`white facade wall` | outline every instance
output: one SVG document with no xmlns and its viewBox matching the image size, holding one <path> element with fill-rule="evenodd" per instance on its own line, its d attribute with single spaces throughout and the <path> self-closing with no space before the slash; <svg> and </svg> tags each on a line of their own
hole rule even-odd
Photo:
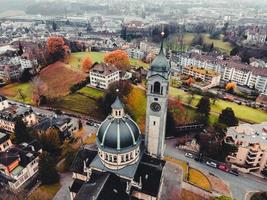
<svg viewBox="0 0 267 200">
<path fill-rule="evenodd" d="M 103 89 L 107 89 L 111 83 L 115 82 L 120 80 L 120 75 L 119 70 L 115 72 L 106 76 L 105 76 L 101 74 L 90 71 L 90 84 L 95 87 L 98 87 Z"/>
</svg>

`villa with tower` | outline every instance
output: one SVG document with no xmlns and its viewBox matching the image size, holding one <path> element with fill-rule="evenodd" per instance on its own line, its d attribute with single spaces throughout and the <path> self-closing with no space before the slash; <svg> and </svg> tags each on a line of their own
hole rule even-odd
<svg viewBox="0 0 267 200">
<path fill-rule="evenodd" d="M 153 200 L 160 199 L 164 176 L 165 161 L 162 159 L 164 154 L 165 144 L 164 145 L 165 137 L 168 98 L 168 90 L 170 71 L 170 66 L 163 52 L 163 41 L 158 55 L 151 64 L 147 78 L 147 100 L 146 123 L 146 130 L 145 134 L 141 134 L 139 127 L 131 117 L 125 112 L 124 105 L 118 96 L 111 106 L 112 110 L 110 115 L 101 123 L 97 133 L 95 145 L 85 146 L 78 152 L 71 167 L 73 174 L 73 181 L 69 188 L 71 200 L 107 200 L 146 199 Z"/>
</svg>

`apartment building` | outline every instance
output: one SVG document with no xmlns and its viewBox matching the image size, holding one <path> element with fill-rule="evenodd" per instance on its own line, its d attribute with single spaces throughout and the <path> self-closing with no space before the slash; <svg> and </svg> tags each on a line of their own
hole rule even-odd
<svg viewBox="0 0 267 200">
<path fill-rule="evenodd" d="M 140 60 L 144 58 L 145 57 L 145 53 L 142 51 L 138 49 L 134 48 L 130 48 L 126 49 L 126 51 L 130 58 L 138 59 Z"/>
<path fill-rule="evenodd" d="M 221 76 L 220 74 L 212 70 L 208 70 L 203 68 L 199 68 L 194 66 L 188 66 L 183 68 L 183 74 L 185 74 L 192 77 L 196 79 L 200 79 L 208 84 L 206 86 L 207 89 L 213 87 L 218 86 L 220 84 L 220 80 Z"/>
<path fill-rule="evenodd" d="M 246 42 L 252 44 L 265 44 L 267 39 L 267 32 L 265 28 L 255 27 L 257 28 L 250 29 L 246 31 L 246 35 L 247 37 Z"/>
<path fill-rule="evenodd" d="M 90 84 L 91 86 L 103 89 L 107 89 L 111 83 L 115 82 L 120 80 L 120 70 L 115 67 L 114 65 L 103 63 L 98 64 L 98 63 L 91 68 L 90 73 Z"/>
<path fill-rule="evenodd" d="M 229 143 L 234 144 L 238 147 L 238 151 L 233 154 L 228 156 L 228 161 L 236 168 L 245 173 L 259 173 L 267 167 L 267 122 L 264 122 L 260 124 L 240 124 L 239 126 L 233 127 L 228 128 L 225 139 L 225 141 Z"/>
<path fill-rule="evenodd" d="M 0 95 L 0 111 L 2 111 L 4 109 L 8 108 L 10 106 L 8 100 L 7 101 L 6 97 Z"/>
<path fill-rule="evenodd" d="M 220 57 L 209 55 L 204 55 L 196 53 L 190 53 L 188 54 L 181 54 L 176 57 L 176 61 L 179 65 L 183 67 L 190 66 L 194 66 L 199 68 L 203 68 L 209 70 L 213 70 L 220 74 L 221 74 L 221 81 L 226 81 L 224 82 L 232 81 L 242 86 L 247 86 L 251 88 L 254 88 L 263 93 L 267 93 L 267 68 L 254 67 L 250 65 L 242 63 L 240 61 L 232 59 L 224 60 Z"/>
<path fill-rule="evenodd" d="M 0 79 L 4 81 L 11 80 L 17 80 L 21 75 L 21 70 L 19 65 L 15 65 L 3 64 L 5 65 L 0 65 Z"/>
<path fill-rule="evenodd" d="M 30 179 L 36 175 L 38 171 L 39 154 L 43 152 L 40 145 L 37 141 L 33 141 L 30 143 L 23 143 L 19 145 L 13 145 L 9 137 L 9 134 L 5 133 L 0 133 L 0 184 L 5 186 L 15 191 L 21 188 Z"/>
<path fill-rule="evenodd" d="M 36 115 L 31 108 L 25 107 L 27 106 L 21 106 L 13 105 L 0 111 L 0 129 L 2 129 L 9 132 L 14 132 L 15 126 L 15 122 L 17 117 L 22 117 L 22 119 L 25 123 L 27 127 L 31 127 L 36 124 L 38 123 L 38 119 Z"/>
</svg>

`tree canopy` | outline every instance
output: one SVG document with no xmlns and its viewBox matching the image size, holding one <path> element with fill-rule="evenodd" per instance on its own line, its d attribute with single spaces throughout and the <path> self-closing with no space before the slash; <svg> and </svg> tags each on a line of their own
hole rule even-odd
<svg viewBox="0 0 267 200">
<path fill-rule="evenodd" d="M 116 50 L 106 54 L 104 58 L 104 62 L 109 64 L 113 64 L 118 68 L 122 70 L 126 70 L 129 69 L 130 65 L 130 62 L 128 54 L 124 51 L 120 50 Z"/>
<path fill-rule="evenodd" d="M 90 70 L 93 64 L 92 60 L 90 56 L 85 56 L 87 57 L 84 57 L 81 63 L 82 68 L 84 72 L 88 73 Z"/>
<path fill-rule="evenodd" d="M 29 131 L 24 122 L 22 118 L 21 117 L 17 117 L 15 123 L 15 131 L 14 129 L 15 136 L 15 140 L 17 144 L 21 144 L 20 143 L 29 141 L 31 137 L 30 136 Z"/>
<path fill-rule="evenodd" d="M 202 97 L 197 105 L 197 111 L 201 113 L 202 114 L 207 115 L 205 116 L 209 115 L 210 109 L 210 102 L 209 97 Z"/>
<path fill-rule="evenodd" d="M 56 169 L 56 163 L 55 159 L 46 152 L 43 152 L 41 156 L 40 155 L 39 166 L 39 177 L 40 179 L 43 184 L 53 184 L 58 182 L 59 180 L 59 175 Z"/>
<path fill-rule="evenodd" d="M 232 108 L 228 107 L 226 109 L 222 110 L 222 112 L 219 116 L 219 123 L 225 124 L 225 125 L 229 127 L 230 126 L 234 126 L 238 125 L 238 120 L 235 115 L 234 110 L 233 112 Z"/>
<path fill-rule="evenodd" d="M 53 61 L 56 61 L 64 59 L 67 54 L 69 50 L 69 48 L 65 43 L 64 39 L 62 37 L 56 36 L 52 36 L 48 38 L 47 43 L 48 52 L 51 57 L 52 57 Z"/>
</svg>

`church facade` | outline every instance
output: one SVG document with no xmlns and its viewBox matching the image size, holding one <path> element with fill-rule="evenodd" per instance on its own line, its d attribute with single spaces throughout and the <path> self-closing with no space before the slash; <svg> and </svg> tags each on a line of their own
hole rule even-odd
<svg viewBox="0 0 267 200">
<path fill-rule="evenodd" d="M 102 122 L 98 130 L 95 145 L 84 146 L 78 153 L 71 167 L 73 174 L 73 181 L 69 189 L 71 199 L 82 200 L 109 200 L 146 199 L 153 200 L 160 199 L 162 184 L 162 172 L 166 162 L 163 160 L 166 123 L 167 111 L 168 83 L 170 71 L 170 66 L 163 52 L 163 42 L 160 51 L 152 63 L 147 77 L 148 81 L 147 86 L 147 102 L 146 125 L 146 135 L 142 135 L 138 126 L 132 118 L 125 112 L 124 105 L 118 97 L 111 106 L 112 110 L 111 114 Z"/>
</svg>

